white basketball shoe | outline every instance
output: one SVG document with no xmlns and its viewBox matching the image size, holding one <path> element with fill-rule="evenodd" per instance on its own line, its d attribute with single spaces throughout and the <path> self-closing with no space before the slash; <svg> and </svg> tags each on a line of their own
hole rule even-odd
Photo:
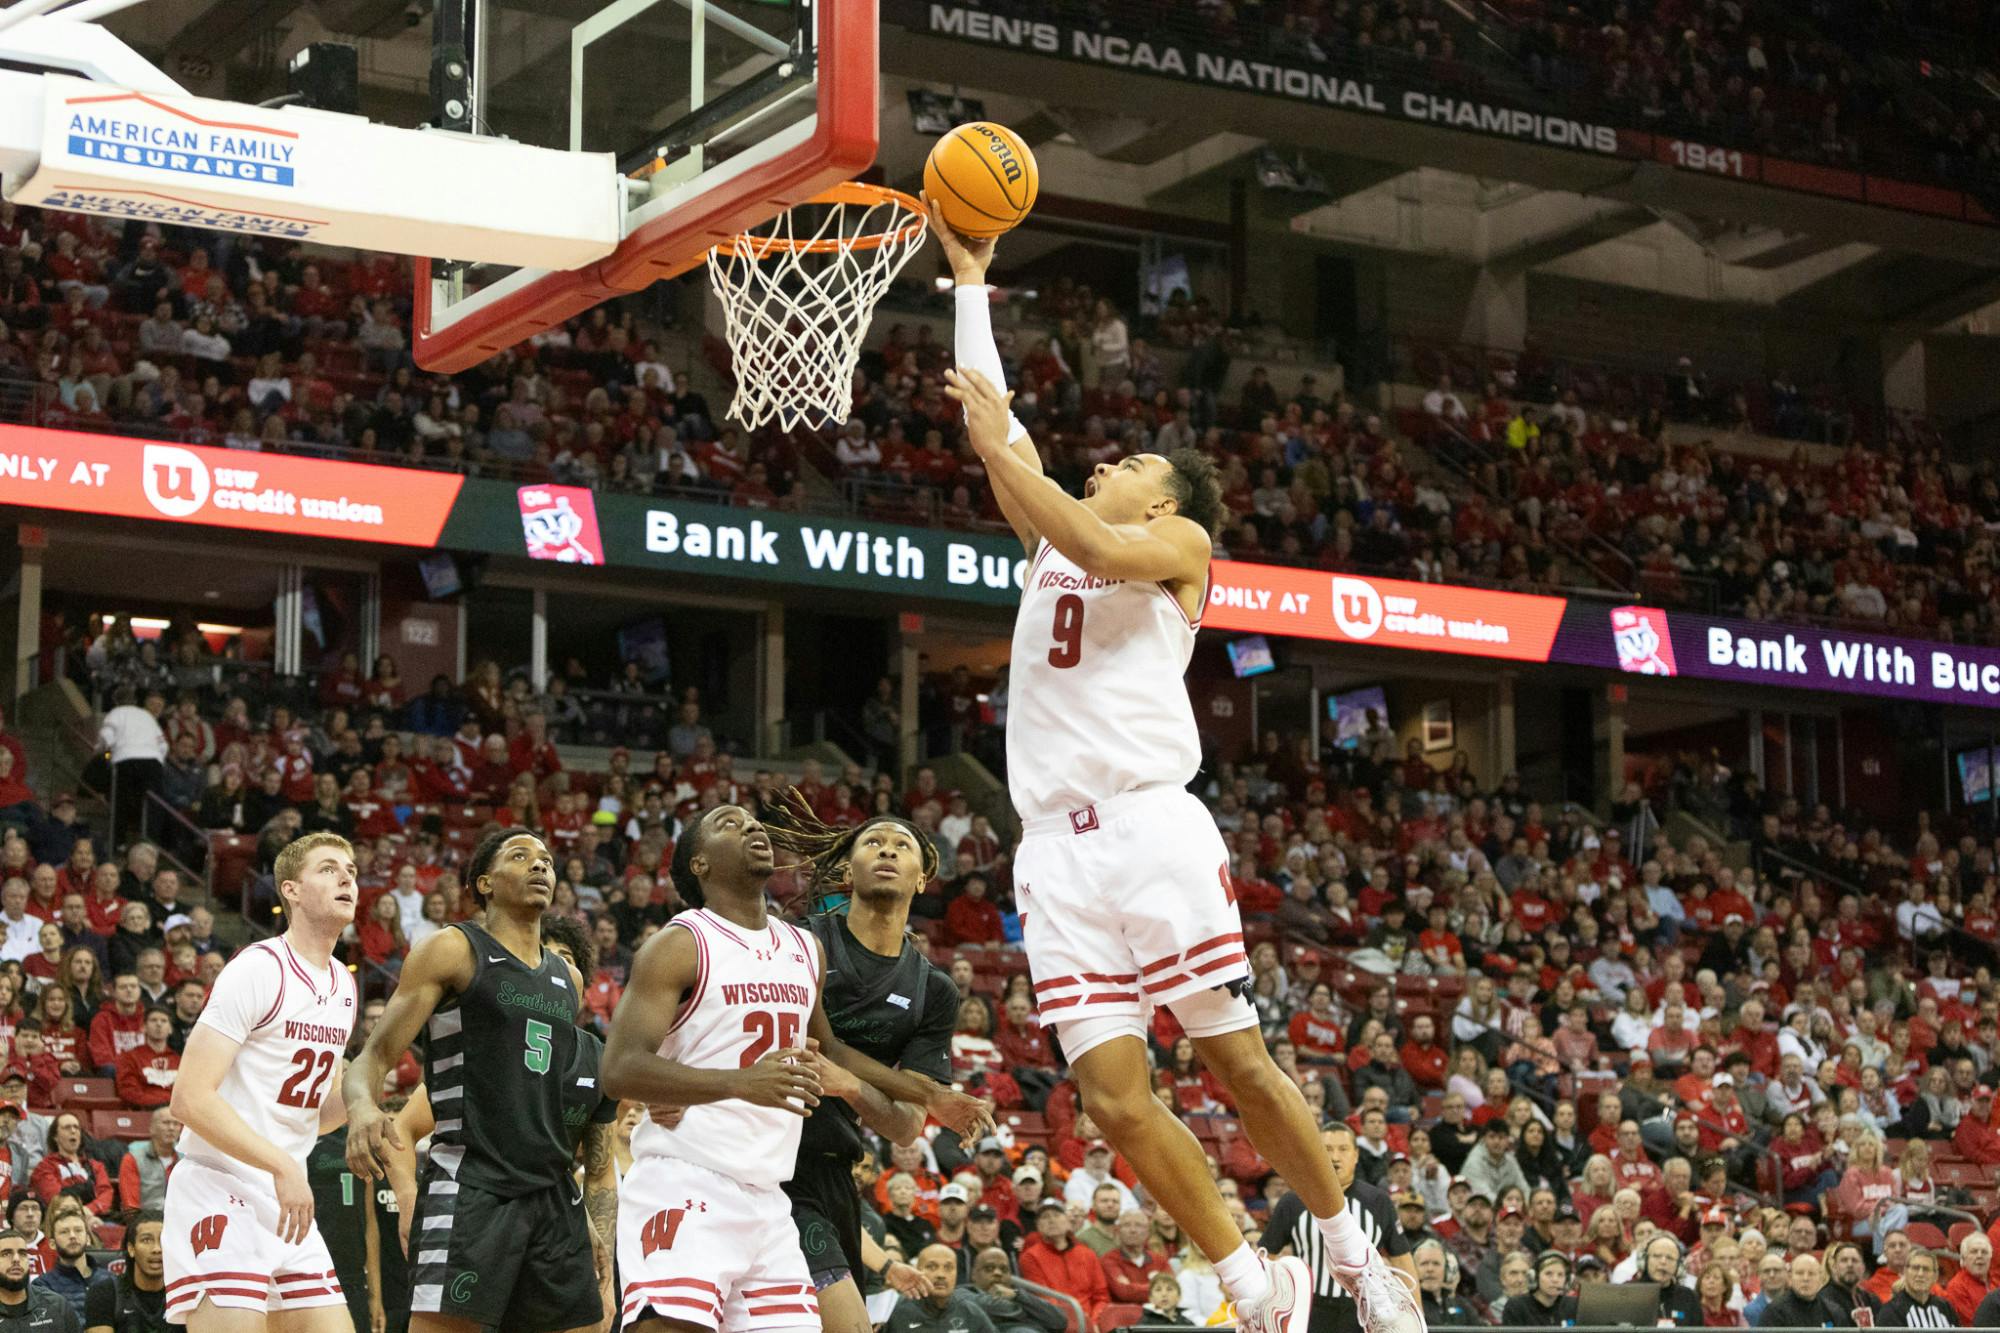
<svg viewBox="0 0 2000 1333">
<path fill-rule="evenodd" d="M 1290 1256 L 1274 1258 L 1260 1252 L 1268 1281 L 1268 1290 L 1264 1299 L 1254 1305 L 1238 1301 L 1235 1307 L 1235 1319 L 1240 1333 L 1306 1333 L 1313 1294 L 1312 1271 L 1302 1259 Z"/>
<path fill-rule="evenodd" d="M 1419 1289 L 1414 1277 L 1387 1262 L 1374 1247 L 1369 1247 L 1367 1262 L 1358 1269 L 1333 1268 L 1333 1275 L 1356 1300 L 1358 1322 L 1365 1333 L 1427 1333 L 1427 1326 L 1418 1294 Z"/>
</svg>

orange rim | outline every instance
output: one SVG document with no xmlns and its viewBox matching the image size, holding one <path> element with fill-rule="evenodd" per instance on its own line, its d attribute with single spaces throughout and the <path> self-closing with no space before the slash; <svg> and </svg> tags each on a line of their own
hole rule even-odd
<svg viewBox="0 0 2000 1333">
<path fill-rule="evenodd" d="M 876 249 L 892 241 L 903 242 L 912 239 L 926 228 L 930 220 L 921 202 L 910 194 L 887 187 L 852 181 L 832 186 L 804 202 L 809 205 L 857 205 L 871 208 L 888 202 L 907 213 L 907 220 L 893 229 L 860 236 L 805 239 L 758 236 L 747 232 L 725 239 L 713 247 L 717 252 L 732 258 L 760 259 L 773 253 L 831 254 L 844 251 Z"/>
</svg>

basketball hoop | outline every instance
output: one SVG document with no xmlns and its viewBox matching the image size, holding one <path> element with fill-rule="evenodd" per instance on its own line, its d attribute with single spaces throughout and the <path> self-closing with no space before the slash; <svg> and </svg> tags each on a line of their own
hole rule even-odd
<svg viewBox="0 0 2000 1333">
<path fill-rule="evenodd" d="M 842 423 L 852 408 L 854 373 L 873 310 L 902 268 L 921 246 L 929 220 L 921 204 L 908 193 L 851 181 L 826 190 L 753 231 L 743 232 L 716 245 L 706 256 L 712 283 L 723 308 L 737 386 L 728 414 L 752 430 L 774 419 L 784 429 Z"/>
</svg>

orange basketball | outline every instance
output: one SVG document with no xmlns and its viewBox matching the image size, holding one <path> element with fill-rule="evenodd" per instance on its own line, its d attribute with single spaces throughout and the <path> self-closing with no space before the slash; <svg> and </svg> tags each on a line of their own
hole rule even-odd
<svg viewBox="0 0 2000 1333">
<path fill-rule="evenodd" d="M 990 122 L 974 122 L 957 127 L 937 141 L 923 168 L 925 193 L 941 203 L 945 221 L 954 230 L 970 238 L 993 238 L 1017 226 L 1031 210 L 1038 194 L 1039 174 L 1034 155 L 1024 141 L 1009 128 Z"/>
</svg>

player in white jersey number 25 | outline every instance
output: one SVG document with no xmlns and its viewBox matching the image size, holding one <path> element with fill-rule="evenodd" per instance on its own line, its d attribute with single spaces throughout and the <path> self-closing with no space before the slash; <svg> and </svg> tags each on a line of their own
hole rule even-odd
<svg viewBox="0 0 2000 1333">
<path fill-rule="evenodd" d="M 1144 1037 L 1153 1006 L 1167 1005 L 1236 1102 L 1247 1134 L 1316 1218 L 1334 1274 L 1353 1295 L 1367 1333 L 1423 1333 L 1423 1315 L 1405 1275 L 1387 1264 L 1355 1222 L 1301 1092 L 1272 1062 L 1244 991 L 1248 965 L 1224 847 L 1208 813 L 1185 789 L 1197 773 L 1201 747 L 1183 679 L 1207 594 L 1213 530 L 1223 511 L 1213 463 L 1192 449 L 1098 464 L 1079 502 L 1045 477 L 1034 443 L 1012 412 L 991 330 L 985 275 L 994 244 L 952 234 L 933 203 L 931 219 L 955 276 L 957 369 L 947 371 L 948 393 L 965 407 L 969 438 L 1030 560 L 1013 640 L 1007 741 L 1009 789 L 1025 828 L 1015 867 L 1016 892 L 1041 1021 L 1056 1030 L 1091 1118 L 1213 1263 L 1249 1333 L 1304 1333 L 1311 1300 L 1312 1276 L 1301 1260 L 1253 1254 L 1225 1210 L 1194 1135 L 1152 1096 Z"/>
<path fill-rule="evenodd" d="M 355 858 L 347 840 L 322 831 L 299 837 L 280 851 L 273 870 L 288 928 L 282 936 L 244 947 L 220 973 L 186 1047 L 172 1096 L 171 1113 L 184 1124 L 177 1165 L 168 1181 L 163 1234 L 166 1319 L 200 1333 L 349 1333 L 352 1321 L 325 1242 L 314 1223 L 314 1202 L 303 1164 L 317 1137 L 346 1121 L 340 1090 L 343 1053 L 359 1012 L 354 977 L 331 956 L 340 934 L 353 920 L 357 898 Z"/>
<path fill-rule="evenodd" d="M 837 1039 L 821 1006 L 825 965 L 817 939 L 768 910 L 765 889 L 776 867 L 771 835 L 748 809 L 724 804 L 693 818 L 676 846 L 671 871 L 676 890 L 689 906 L 638 951 L 608 1038 L 600 1071 L 603 1092 L 650 1107 L 632 1135 L 633 1166 L 624 1178 L 617 1236 L 624 1328 L 642 1333 L 816 1333 L 822 1324 L 812 1278 L 782 1185 L 794 1174 L 804 1119 L 820 1098 L 859 1078 L 894 1101 L 910 1102 L 972 1142 L 992 1127 L 989 1104 L 939 1083 L 881 1064 Z"/>
</svg>

